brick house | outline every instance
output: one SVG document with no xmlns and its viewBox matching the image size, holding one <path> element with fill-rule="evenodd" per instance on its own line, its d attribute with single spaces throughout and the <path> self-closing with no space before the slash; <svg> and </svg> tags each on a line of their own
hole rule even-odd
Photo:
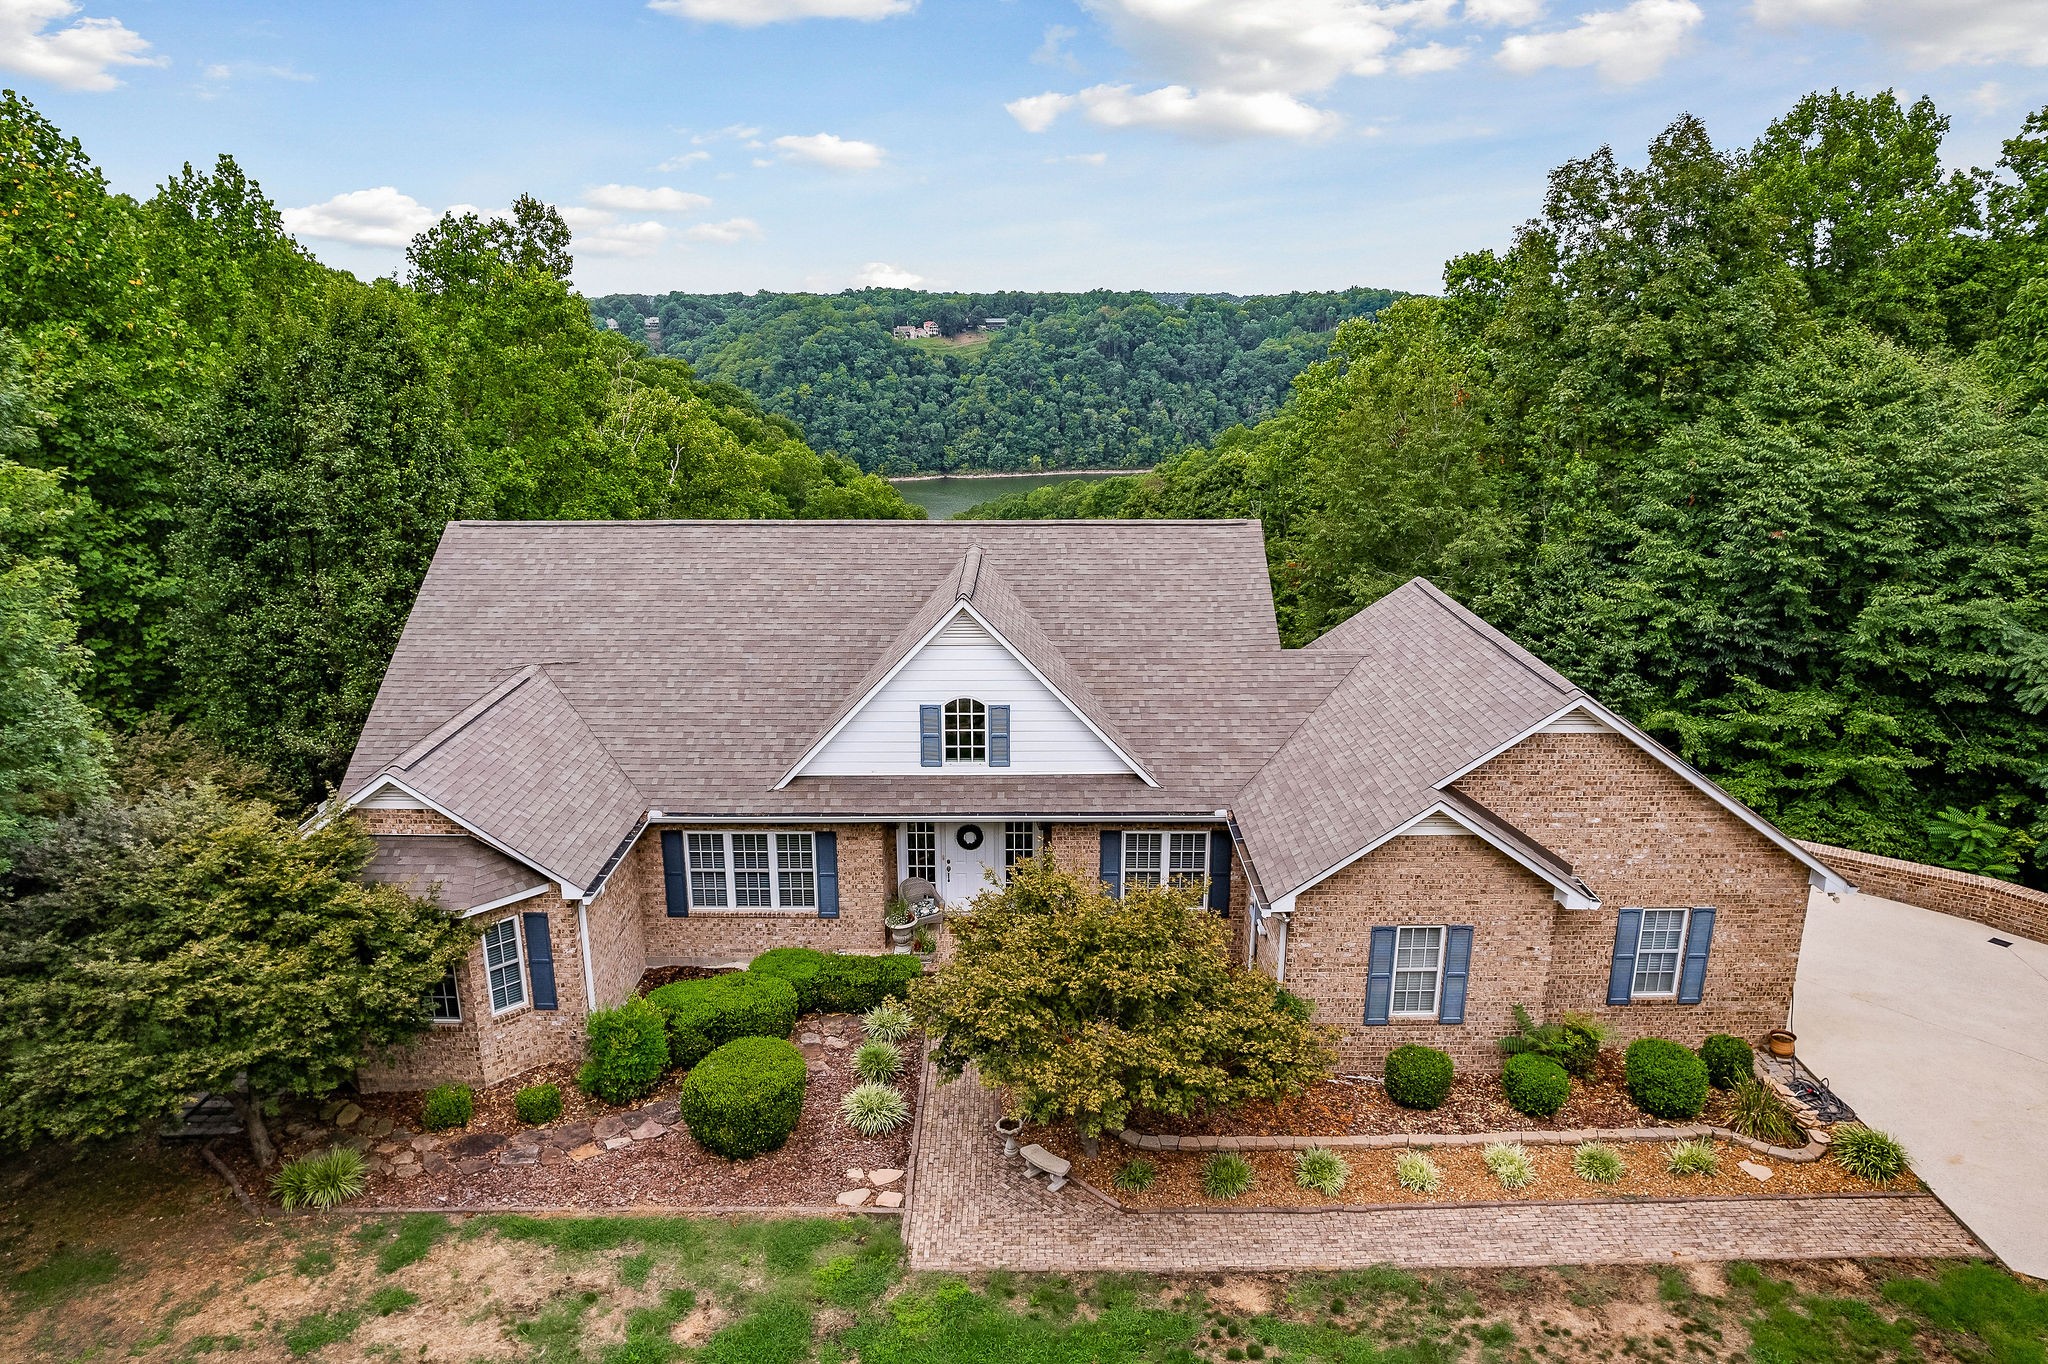
<svg viewBox="0 0 2048 1364">
<path fill-rule="evenodd" d="M 1409 582 L 1303 650 L 1280 647 L 1260 526 L 1250 521 L 455 523 L 443 537 L 342 785 L 343 803 L 376 839 L 372 878 L 403 883 L 485 923 L 469 959 L 433 994 L 433 1033 L 364 1071 L 373 1088 L 498 1079 L 580 1055 L 585 1012 L 622 1001 L 651 966 L 742 962 L 772 945 L 887 951 L 884 906 L 914 877 L 961 906 L 1022 858 L 1048 854 L 1111 885 L 1187 878 L 1233 926 L 1236 953 L 1307 998 L 1340 1033 L 1343 1069 L 1370 1073 L 1394 1044 L 1421 1039 L 1484 1067 L 1518 1002 L 1545 1016 L 1575 1008 L 1606 1017 L 1618 1035 L 1758 1034 L 1785 1021 L 1809 885 L 1846 886 L 1810 853 L 1425 581 Z"/>
</svg>

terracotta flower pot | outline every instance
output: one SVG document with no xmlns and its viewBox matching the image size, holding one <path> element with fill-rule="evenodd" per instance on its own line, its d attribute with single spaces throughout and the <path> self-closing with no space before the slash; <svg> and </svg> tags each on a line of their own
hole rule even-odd
<svg viewBox="0 0 2048 1364">
<path fill-rule="evenodd" d="M 1796 1034 L 1783 1028 L 1770 1031 L 1766 1038 L 1767 1047 L 1771 1055 L 1780 1058 L 1790 1058 L 1795 1054 Z"/>
</svg>

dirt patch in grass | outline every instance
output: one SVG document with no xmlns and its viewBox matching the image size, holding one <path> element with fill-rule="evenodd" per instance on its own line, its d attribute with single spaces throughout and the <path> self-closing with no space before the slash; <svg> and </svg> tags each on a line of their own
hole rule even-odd
<svg viewBox="0 0 2048 1364">
<path fill-rule="evenodd" d="M 1505 1190 L 1485 1165 L 1481 1146 L 1415 1147 L 1437 1164 L 1444 1183 L 1432 1195 L 1401 1187 L 1394 1172 L 1402 1151 L 1378 1149 L 1339 1152 L 1351 1168 L 1347 1184 L 1335 1198 L 1302 1187 L 1296 1182 L 1292 1151 L 1241 1151 L 1256 1172 L 1252 1189 L 1241 1197 L 1228 1200 L 1210 1198 L 1201 1187 L 1208 1152 L 1137 1152 L 1116 1141 L 1104 1141 L 1099 1156 L 1086 1158 L 1078 1140 L 1067 1129 L 1029 1128 L 1020 1140 L 1034 1140 L 1073 1162 L 1075 1174 L 1129 1207 L 1151 1209 L 1186 1207 L 1306 1207 L 1336 1204 L 1437 1204 L 1475 1202 L 1606 1201 L 1635 1198 L 1806 1196 L 1880 1191 L 1827 1159 L 1805 1165 L 1768 1159 L 1727 1143 L 1714 1143 L 1721 1161 L 1715 1175 L 1674 1176 L 1666 1168 L 1667 1142 L 1614 1143 L 1628 1172 L 1614 1185 L 1580 1180 L 1572 1170 L 1572 1145 L 1527 1145 L 1536 1179 L 1520 1190 Z M 1157 1168 L 1156 1180 L 1144 1191 L 1124 1191 L 1112 1187 L 1117 1171 L 1140 1154 Z M 1771 1180 L 1761 1183 L 1738 1168 L 1744 1158 L 1773 1171 Z M 1882 1191 L 1917 1192 L 1922 1187 L 1909 1175 Z"/>
</svg>

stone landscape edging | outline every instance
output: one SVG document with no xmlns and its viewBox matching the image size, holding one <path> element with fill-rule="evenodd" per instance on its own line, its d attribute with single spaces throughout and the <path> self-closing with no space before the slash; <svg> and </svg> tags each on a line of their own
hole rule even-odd
<svg viewBox="0 0 2048 1364">
<path fill-rule="evenodd" d="M 1155 1152 L 1190 1152 L 1331 1149 L 1395 1149 L 1444 1146 L 1478 1146 L 1501 1142 L 1532 1144 L 1576 1144 L 1589 1141 L 1671 1141 L 1714 1136 L 1753 1151 L 1795 1164 L 1813 1163 L 1826 1155 L 1827 1145 L 1817 1140 L 1800 1149 L 1780 1147 L 1718 1126 L 1696 1124 L 1655 1128 L 1589 1129 L 1443 1134 L 1403 1133 L 1314 1137 L 1304 1136 L 1152 1135 L 1125 1128 L 1116 1135 L 1119 1141 L 1134 1149 Z"/>
<path fill-rule="evenodd" d="M 1579 1209 L 1588 1207 L 1665 1205 L 1823 1199 L 1932 1199 L 1946 1210 L 1948 1206 L 1927 1190 L 1856 1190 L 1833 1193 L 1781 1193 L 1709 1194 L 1693 1196 L 1672 1195 L 1574 1199 L 1546 1199 L 1363 1203 L 1330 1203 L 1303 1205 L 1234 1205 L 1188 1204 L 1157 1207 L 1131 1207 L 1076 1175 L 1068 1183 L 1080 1187 L 1120 1214 L 1134 1216 L 1205 1214 L 1302 1214 L 1379 1213 L 1405 1211 L 1479 1210 L 1545 1208 Z"/>
</svg>

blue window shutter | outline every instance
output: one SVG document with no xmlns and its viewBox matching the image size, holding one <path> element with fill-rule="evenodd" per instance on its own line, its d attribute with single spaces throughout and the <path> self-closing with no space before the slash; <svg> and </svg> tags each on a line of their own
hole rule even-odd
<svg viewBox="0 0 2048 1364">
<path fill-rule="evenodd" d="M 943 767 L 941 706 L 936 704 L 920 705 L 920 764 L 924 767 Z"/>
<path fill-rule="evenodd" d="M 990 705 L 986 708 L 987 728 L 987 760 L 990 767 L 1007 767 L 1011 765 L 1011 708 L 1008 704 Z"/>
<path fill-rule="evenodd" d="M 1472 926 L 1451 925 L 1446 928 L 1445 954 L 1438 1020 L 1440 1024 L 1463 1024 L 1474 930 Z"/>
<path fill-rule="evenodd" d="M 1113 896 L 1120 898 L 1122 893 L 1122 849 L 1123 837 L 1121 831 L 1103 831 L 1100 836 L 1100 878 L 1108 887 Z"/>
<path fill-rule="evenodd" d="M 1368 1026 L 1389 1024 L 1396 937 L 1396 928 L 1392 926 L 1376 926 L 1372 929 L 1364 1021 Z"/>
<path fill-rule="evenodd" d="M 1635 907 L 1625 907 L 1619 912 L 1613 953 L 1607 1002 L 1610 1006 L 1631 1003 L 1633 982 L 1641 923 L 1642 909 Z"/>
<path fill-rule="evenodd" d="M 839 886 L 836 851 L 836 832 L 818 832 L 813 835 L 814 845 L 814 863 L 817 883 L 818 917 L 822 919 L 836 919 L 839 915 Z"/>
<path fill-rule="evenodd" d="M 1232 862 L 1232 848 L 1230 836 L 1226 831 L 1211 831 L 1209 835 L 1209 871 L 1208 908 L 1222 917 L 1228 917 L 1230 912 L 1230 886 Z"/>
<path fill-rule="evenodd" d="M 1699 1004 L 1702 1000 L 1716 910 L 1709 906 L 1700 906 L 1691 911 L 1676 1001 L 1683 1004 Z"/>
<path fill-rule="evenodd" d="M 548 917 L 545 912 L 527 912 L 522 914 L 533 1009 L 552 1011 L 558 1008 L 556 986 Z"/>
<path fill-rule="evenodd" d="M 688 874 L 684 846 L 684 834 L 673 831 L 664 831 L 661 835 L 661 842 L 666 909 L 668 917 L 688 917 Z"/>
</svg>

